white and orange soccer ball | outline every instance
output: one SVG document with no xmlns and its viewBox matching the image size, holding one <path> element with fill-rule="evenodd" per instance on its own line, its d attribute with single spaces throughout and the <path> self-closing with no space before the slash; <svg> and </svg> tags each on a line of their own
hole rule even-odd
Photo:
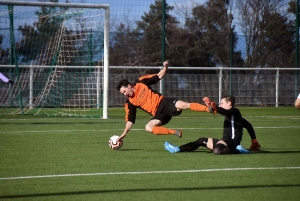
<svg viewBox="0 0 300 201">
<path fill-rule="evenodd" d="M 119 137 L 118 135 L 112 135 L 114 136 L 110 137 L 109 142 L 109 147 L 112 149 L 116 150 L 120 149 L 123 145 L 123 140 L 118 141 Z"/>
</svg>

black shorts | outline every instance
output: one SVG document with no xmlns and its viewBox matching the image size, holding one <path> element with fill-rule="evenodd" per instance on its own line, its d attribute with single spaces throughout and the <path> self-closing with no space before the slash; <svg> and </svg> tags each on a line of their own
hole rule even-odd
<svg viewBox="0 0 300 201">
<path fill-rule="evenodd" d="M 236 147 L 238 144 L 236 144 L 236 143 L 233 139 L 229 138 L 224 138 L 220 139 L 222 140 L 226 143 L 230 150 L 230 153 L 235 153 Z"/>
<path fill-rule="evenodd" d="M 182 113 L 181 109 L 180 111 L 177 111 L 177 109 L 175 106 L 175 105 L 178 100 L 179 99 L 173 98 L 169 98 L 165 97 L 160 103 L 155 115 L 152 119 L 157 119 L 161 121 L 163 126 L 164 125 L 167 124 L 172 118 L 173 116 L 177 116 L 181 114 Z"/>
</svg>

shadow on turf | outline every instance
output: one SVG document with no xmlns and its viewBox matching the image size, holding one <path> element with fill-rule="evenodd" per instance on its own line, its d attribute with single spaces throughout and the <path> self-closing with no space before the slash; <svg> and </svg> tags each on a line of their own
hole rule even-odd
<svg viewBox="0 0 300 201">
<path fill-rule="evenodd" d="M 260 151 L 251 151 L 251 154 L 268 154 L 283 153 L 300 153 L 300 150 L 290 151 L 287 150 L 287 151 L 280 150 L 276 151 L 272 151 L 262 150 Z M 205 153 L 212 154 L 212 151 L 206 150 L 194 150 L 196 151 L 188 152 L 183 152 L 179 154 L 182 154 L 198 153 Z M 160 150 L 150 150 L 153 151 L 162 151 Z"/>
<path fill-rule="evenodd" d="M 254 151 L 250 153 L 253 154 L 267 154 L 282 153 L 300 153 L 300 150 L 290 151 L 289 150 L 285 151 L 281 150 L 275 151 L 270 151 L 263 150 L 259 151 Z"/>
<path fill-rule="evenodd" d="M 32 194 L 14 195 L 0 196 L 0 199 L 10 199 L 23 198 L 38 197 L 63 196 L 74 195 L 95 194 L 110 193 L 114 193 L 139 192 L 144 192 L 175 191 L 184 191 L 213 190 L 222 190 L 231 189 L 229 190 L 236 189 L 241 189 L 262 188 L 272 188 L 293 187 L 300 187 L 300 184 L 277 184 L 279 185 L 273 184 L 275 185 L 258 185 L 236 186 L 231 186 L 209 187 L 205 187 L 183 188 L 173 188 L 147 189 L 132 189 L 120 190 L 116 189 L 110 190 L 100 190 L 84 191 L 70 192 L 48 193 Z"/>
<path fill-rule="evenodd" d="M 116 150 L 120 152 L 121 150 L 121 152 L 128 151 L 132 151 L 143 150 L 141 149 L 118 149 L 120 150 Z"/>
</svg>

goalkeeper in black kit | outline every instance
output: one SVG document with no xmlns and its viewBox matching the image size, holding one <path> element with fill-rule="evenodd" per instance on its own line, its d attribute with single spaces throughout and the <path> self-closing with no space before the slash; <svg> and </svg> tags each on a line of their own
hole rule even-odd
<svg viewBox="0 0 300 201">
<path fill-rule="evenodd" d="M 197 149 L 202 146 L 212 150 L 214 154 L 218 155 L 223 154 L 247 154 L 251 152 L 240 145 L 241 139 L 242 141 L 243 128 L 246 128 L 251 138 L 252 142 L 250 150 L 254 151 L 258 151 L 261 147 L 256 138 L 255 132 L 251 124 L 247 120 L 243 118 L 239 110 L 234 107 L 235 101 L 235 97 L 230 95 L 222 96 L 220 107 L 216 107 L 216 112 L 224 116 L 223 133 L 222 139 L 219 139 L 202 137 L 196 140 L 197 141 L 190 142 L 179 147 L 171 144 L 167 141 L 164 145 L 166 150 L 172 153 L 183 152 L 188 152 L 193 151 Z M 211 103 L 208 97 L 202 98 L 207 105 L 214 104 L 212 101 Z"/>
</svg>

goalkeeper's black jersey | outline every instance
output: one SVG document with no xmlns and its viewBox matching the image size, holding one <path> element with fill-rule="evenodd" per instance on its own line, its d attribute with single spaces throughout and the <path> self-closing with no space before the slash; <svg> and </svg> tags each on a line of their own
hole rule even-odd
<svg viewBox="0 0 300 201">
<path fill-rule="evenodd" d="M 225 109 L 220 107 L 217 107 L 217 112 L 222 115 L 224 116 L 223 135 L 223 139 L 231 139 L 238 145 L 239 145 L 242 139 L 243 129 L 243 119 L 239 109 L 235 108 L 232 108 L 228 110 Z"/>
</svg>

